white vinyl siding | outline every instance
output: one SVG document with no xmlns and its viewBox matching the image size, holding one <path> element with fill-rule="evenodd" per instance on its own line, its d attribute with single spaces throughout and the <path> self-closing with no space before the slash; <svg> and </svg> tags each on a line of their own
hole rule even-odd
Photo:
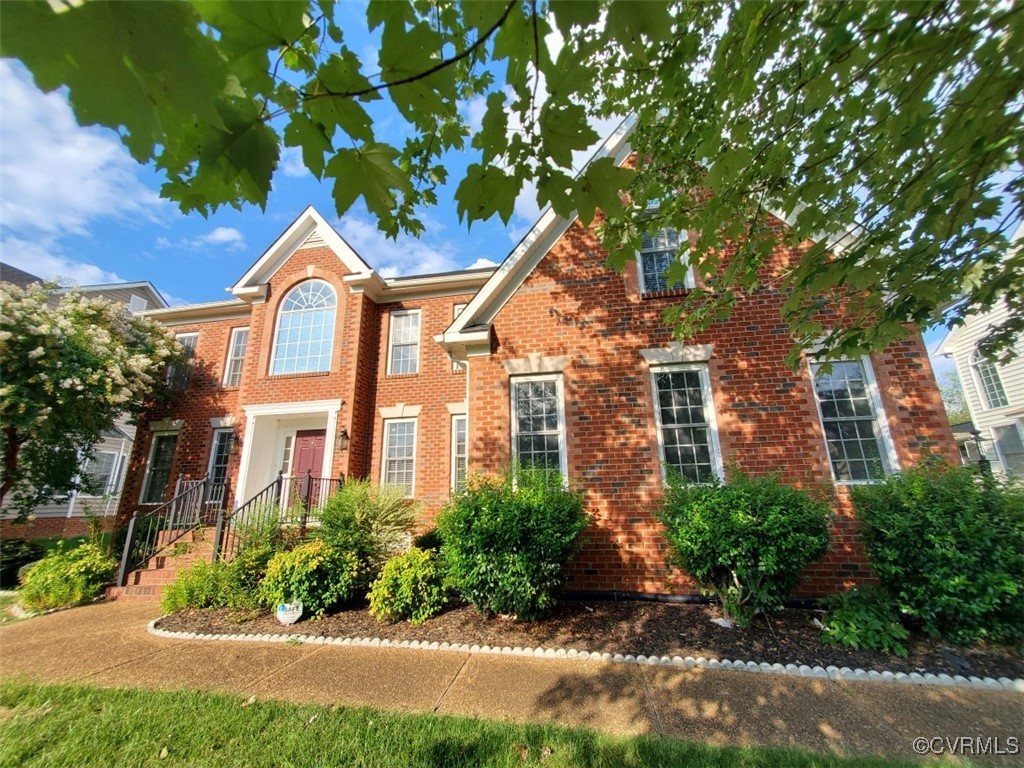
<svg viewBox="0 0 1024 768">
<path fill-rule="evenodd" d="M 415 490 L 415 465 L 417 418 L 384 420 L 384 439 L 381 476 L 381 484 L 403 488 L 406 497 L 413 497 Z"/>
<path fill-rule="evenodd" d="M 703 483 L 722 476 L 722 462 L 718 441 L 713 401 L 707 367 L 702 365 L 660 366 L 651 369 L 655 414 L 659 443 L 659 455 L 665 477 L 677 473 L 690 482 Z"/>
<path fill-rule="evenodd" d="M 810 366 L 819 413 L 834 478 L 839 483 L 869 482 L 880 479 L 896 468 L 895 456 L 877 389 L 869 364 L 866 360 L 843 360 L 833 362 L 829 373 L 823 372 L 821 363 Z"/>
<path fill-rule="evenodd" d="M 332 286 L 323 280 L 309 280 L 300 284 L 290 291 L 282 303 L 278 318 L 275 336 L 271 374 L 280 375 L 325 372 L 330 371 L 337 304 L 337 296 Z"/>
<path fill-rule="evenodd" d="M 225 369 L 224 386 L 231 388 L 240 386 L 246 352 L 249 333 L 249 328 L 244 328 L 236 328 L 232 330 Z"/>
<path fill-rule="evenodd" d="M 417 374 L 419 369 L 420 329 L 420 322 L 421 314 L 419 310 L 392 311 L 390 318 L 388 367 L 387 374 L 392 375 Z"/>
<path fill-rule="evenodd" d="M 451 442 L 452 451 L 451 470 L 451 485 L 453 490 L 457 492 L 462 490 L 465 486 L 467 474 L 468 456 L 467 415 L 454 415 L 452 419 Z"/>
<path fill-rule="evenodd" d="M 558 374 L 551 375 L 513 378 L 511 386 L 512 432 L 513 461 L 519 467 L 558 470 L 564 478 L 568 476 L 567 466 L 562 376 Z"/>
</svg>

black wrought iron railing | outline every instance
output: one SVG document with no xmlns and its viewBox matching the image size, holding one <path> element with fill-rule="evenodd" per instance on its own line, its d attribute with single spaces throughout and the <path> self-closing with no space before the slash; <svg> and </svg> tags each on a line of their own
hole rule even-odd
<svg viewBox="0 0 1024 768">
<path fill-rule="evenodd" d="M 117 581 L 119 586 L 125 586 L 129 573 L 147 563 L 152 557 L 204 523 L 205 504 L 210 486 L 208 476 L 196 481 L 187 481 L 179 477 L 176 483 L 174 498 L 150 510 L 134 512 L 128 524 Z"/>
<path fill-rule="evenodd" d="M 343 482 L 343 478 L 328 478 L 314 477 L 310 471 L 303 475 L 286 477 L 279 473 L 276 479 L 232 511 L 223 510 L 219 513 L 214 538 L 215 557 L 228 561 L 250 543 L 275 535 L 283 528 L 294 528 L 303 536 L 309 526 L 319 524 L 318 513 L 332 493 L 336 492 Z"/>
</svg>

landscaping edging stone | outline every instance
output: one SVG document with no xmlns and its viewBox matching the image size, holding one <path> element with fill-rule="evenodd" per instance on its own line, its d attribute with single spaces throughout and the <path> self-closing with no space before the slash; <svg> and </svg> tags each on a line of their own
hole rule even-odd
<svg viewBox="0 0 1024 768">
<path fill-rule="evenodd" d="M 151 621 L 146 628 L 150 634 L 161 638 L 191 640 L 269 642 L 289 642 L 303 644 L 366 647 L 404 648 L 427 651 L 448 651 L 465 653 L 521 656 L 537 658 L 565 659 L 660 666 L 738 671 L 844 681 L 858 681 L 971 688 L 1024 693 L 1024 679 L 1016 679 L 923 673 L 911 673 L 828 667 L 735 660 L 724 660 L 674 656 L 650 656 L 627 654 L 591 652 L 560 648 L 530 648 L 406 640 L 398 641 L 376 638 L 339 638 L 317 635 L 266 633 L 215 634 L 171 631 L 158 628 L 156 624 L 166 616 Z"/>
</svg>

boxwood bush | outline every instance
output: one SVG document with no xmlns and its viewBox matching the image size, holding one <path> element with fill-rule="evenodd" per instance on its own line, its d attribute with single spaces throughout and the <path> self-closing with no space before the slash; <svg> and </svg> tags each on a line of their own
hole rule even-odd
<svg viewBox="0 0 1024 768">
<path fill-rule="evenodd" d="M 20 603 L 30 610 L 39 611 L 77 605 L 99 597 L 116 572 L 117 565 L 98 545 L 85 543 L 66 551 L 60 542 L 57 548 L 44 558 L 22 570 L 21 588 L 18 597 Z"/>
<path fill-rule="evenodd" d="M 439 514 L 437 528 L 443 542 L 440 550 L 448 582 L 484 615 L 507 614 L 526 620 L 535 619 L 550 610 L 557 603 L 557 595 L 564 583 L 566 566 L 575 549 L 578 537 L 588 523 L 582 493 L 565 488 L 557 473 L 522 470 L 497 478 L 477 478 Z"/>
<path fill-rule="evenodd" d="M 372 584 L 369 594 L 370 611 L 378 620 L 393 622 L 408 620 L 415 624 L 422 623 L 442 610 L 446 602 L 446 591 L 444 586 L 442 572 L 438 565 L 436 555 L 433 551 L 412 548 L 407 552 L 391 559 L 386 563 L 379 576 Z"/>
<path fill-rule="evenodd" d="M 752 477 L 733 471 L 727 483 L 692 484 L 679 477 L 671 478 L 667 486 L 660 516 L 670 545 L 672 563 L 683 569 L 706 590 L 720 599 L 726 617 L 744 627 L 755 614 L 780 609 L 797 585 L 800 573 L 810 563 L 821 558 L 828 550 L 830 511 L 828 505 L 811 497 L 810 493 L 782 483 L 775 475 Z"/>
<path fill-rule="evenodd" d="M 918 621 L 927 634 L 965 645 L 982 640 L 1019 641 L 1024 637 L 1024 488 L 1018 483 L 988 475 L 973 467 L 953 466 L 933 460 L 889 477 L 877 484 L 854 487 L 852 494 L 869 563 L 882 589 L 904 614 Z"/>
<path fill-rule="evenodd" d="M 322 540 L 315 540 L 298 545 L 293 550 L 275 554 L 268 564 L 266 574 L 259 587 L 259 599 L 270 606 L 298 600 L 304 604 L 304 617 L 315 618 L 323 616 L 327 611 L 356 596 L 360 584 L 361 564 L 356 553 L 335 547 Z"/>
</svg>

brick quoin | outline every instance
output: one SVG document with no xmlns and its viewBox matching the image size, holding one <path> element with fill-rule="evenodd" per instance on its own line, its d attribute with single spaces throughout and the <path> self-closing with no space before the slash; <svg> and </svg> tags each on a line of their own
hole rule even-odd
<svg viewBox="0 0 1024 768">
<path fill-rule="evenodd" d="M 639 351 L 674 342 L 661 313 L 684 297 L 681 290 L 641 296 L 635 263 L 619 274 L 606 266 L 607 255 L 592 229 L 573 223 L 493 318 L 490 355 L 471 355 L 467 371 L 454 370 L 449 355 L 433 340 L 452 324 L 454 304 L 470 303 L 477 291 L 445 287 L 443 280 L 400 295 L 393 282 L 377 296 L 360 288 L 341 258 L 327 244 L 297 248 L 267 280 L 265 296 L 223 318 L 190 319 L 188 306 L 159 318 L 177 333 L 199 331 L 194 370 L 188 388 L 166 406 L 153 408 L 142 417 L 119 512 L 123 516 L 137 510 L 155 421 L 182 420 L 172 474 L 197 479 L 207 472 L 213 435 L 210 419 L 232 418 L 243 442 L 246 420 L 243 406 L 327 400 L 342 401 L 337 424 L 351 435 L 348 451 L 338 451 L 328 434 L 334 474 L 380 481 L 384 435 L 382 409 L 418 405 L 415 494 L 425 505 L 424 529 L 449 498 L 451 485 L 451 406 L 469 403 L 469 473 L 498 473 L 511 462 L 510 375 L 503 363 L 534 355 L 567 357 L 563 380 L 569 478 L 582 489 L 594 521 L 570 570 L 570 589 L 686 594 L 698 591 L 691 579 L 667 564 L 667 544 L 656 516 L 662 481 L 650 370 Z M 824 595 L 868 578 L 847 488 L 833 482 L 808 366 L 803 361 L 795 372 L 784 364 L 791 342 L 779 312 L 786 295 L 775 289 L 766 286 L 739 299 L 730 317 L 681 343 L 713 347 L 708 367 L 723 463 L 753 474 L 779 472 L 785 480 L 807 488 L 825 489 L 835 504 L 831 549 L 824 559 L 808 568 L 800 596 Z M 870 357 L 900 466 L 907 467 L 931 452 L 956 461 L 956 453 L 927 354 L 918 333 Z M 332 365 L 328 373 L 285 376 L 268 375 L 279 305 L 292 287 L 310 278 L 327 280 L 338 294 Z M 408 308 L 421 310 L 420 372 L 410 375 L 387 375 L 391 313 Z M 232 328 L 249 326 L 248 350 L 239 388 L 221 386 Z M 762 268 L 762 287 L 801 256 L 801 250 L 780 247 Z M 229 477 L 237 481 L 241 451 L 230 458 Z"/>
</svg>

